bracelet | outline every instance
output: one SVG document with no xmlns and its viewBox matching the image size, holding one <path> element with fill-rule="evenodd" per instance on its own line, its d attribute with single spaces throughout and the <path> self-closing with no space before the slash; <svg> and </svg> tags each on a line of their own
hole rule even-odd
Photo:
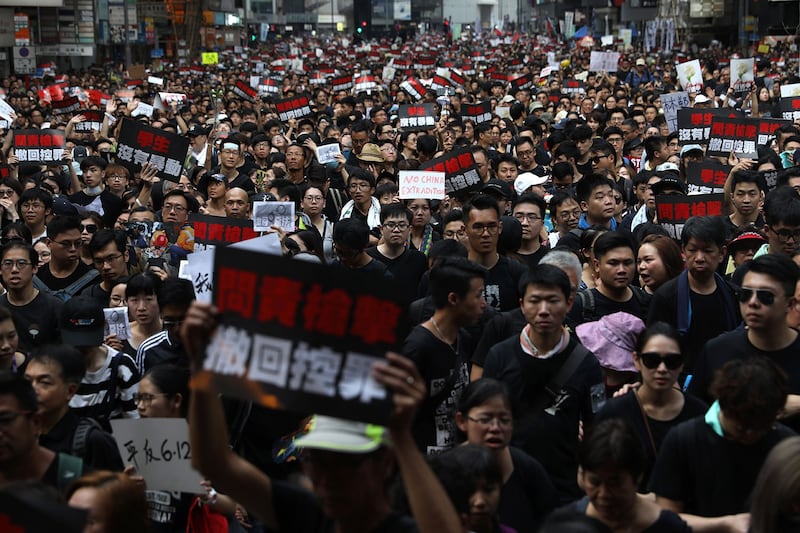
<svg viewBox="0 0 800 533">
<path fill-rule="evenodd" d="M 212 487 L 208 494 L 207 500 L 206 501 L 207 505 L 213 505 L 217 504 L 218 492 Z"/>
</svg>

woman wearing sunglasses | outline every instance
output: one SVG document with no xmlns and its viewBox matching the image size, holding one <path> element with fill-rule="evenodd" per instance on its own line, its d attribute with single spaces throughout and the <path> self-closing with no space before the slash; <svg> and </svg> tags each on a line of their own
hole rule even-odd
<svg viewBox="0 0 800 533">
<path fill-rule="evenodd" d="M 708 407 L 695 397 L 683 394 L 677 385 L 685 360 L 685 356 L 678 331 L 664 322 L 657 322 L 640 333 L 633 356 L 633 363 L 641 375 L 641 385 L 638 389 L 630 389 L 626 395 L 609 400 L 597 414 L 595 422 L 611 418 L 622 418 L 628 421 L 642 443 L 646 459 L 644 473 L 639 483 L 640 491 L 644 491 L 661 445 L 669 429 L 686 420 L 705 413 Z"/>
</svg>

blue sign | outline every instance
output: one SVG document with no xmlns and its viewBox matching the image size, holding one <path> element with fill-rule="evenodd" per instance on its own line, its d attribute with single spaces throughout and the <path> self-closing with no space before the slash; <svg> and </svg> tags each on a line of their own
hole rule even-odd
<svg viewBox="0 0 800 533">
<path fill-rule="evenodd" d="M 164 49 L 160 48 L 156 48 L 152 50 L 151 51 L 151 58 L 155 59 L 156 58 L 163 58 L 165 54 Z"/>
</svg>

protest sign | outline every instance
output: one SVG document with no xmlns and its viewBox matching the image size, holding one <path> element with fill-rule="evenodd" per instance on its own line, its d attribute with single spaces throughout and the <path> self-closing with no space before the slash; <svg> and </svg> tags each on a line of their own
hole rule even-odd
<svg viewBox="0 0 800 533">
<path fill-rule="evenodd" d="M 259 233 L 253 230 L 253 221 L 248 219 L 235 219 L 227 217 L 222 217 L 198 214 L 191 214 L 188 221 L 193 225 L 194 229 L 195 245 L 226 245 L 257 237 Z"/>
<path fill-rule="evenodd" d="M 137 103 L 137 107 L 132 111 L 131 115 L 132 117 L 143 116 L 151 117 L 155 108 L 149 104 L 141 101 Z"/>
<path fill-rule="evenodd" d="M 706 159 L 700 162 L 691 161 L 687 163 L 686 171 L 687 181 L 687 187 L 689 195 L 698 194 L 721 193 L 724 191 L 724 185 L 732 167 L 710 159 Z"/>
<path fill-rule="evenodd" d="M 675 132 L 678 128 L 678 109 L 688 108 L 691 105 L 687 91 L 678 91 L 680 92 L 666 93 L 661 95 L 661 101 L 664 114 L 670 133 Z"/>
<path fill-rule="evenodd" d="M 115 335 L 120 340 L 126 340 L 131 338 L 131 332 L 127 307 L 116 307 L 112 308 L 104 308 L 104 314 L 105 318 L 104 331 L 104 336 Z"/>
<path fill-rule="evenodd" d="M 758 119 L 736 117 L 732 118 L 721 116 L 715 116 L 712 120 L 711 127 L 706 155 L 727 157 L 732 151 L 740 158 L 758 159 L 756 140 L 758 135 Z"/>
<path fill-rule="evenodd" d="M 275 95 L 280 93 L 280 82 L 272 78 L 263 78 L 260 85 L 258 87 L 258 92 L 259 96 Z"/>
<path fill-rule="evenodd" d="M 179 277 L 191 281 L 194 287 L 196 299 L 202 303 L 211 303 L 212 299 L 212 281 L 211 273 L 213 272 L 215 248 L 211 248 L 188 255 L 188 260 Z"/>
<path fill-rule="evenodd" d="M 792 84 L 782 84 L 780 87 L 780 94 L 781 98 L 795 97 L 800 96 L 800 83 L 796 83 Z"/>
<path fill-rule="evenodd" d="M 334 78 L 331 83 L 333 87 L 334 92 L 342 91 L 346 91 L 350 90 L 353 86 L 353 80 L 352 76 L 339 76 L 341 77 Z"/>
<path fill-rule="evenodd" d="M 62 157 L 65 144 L 64 132 L 62 130 L 50 129 L 41 130 L 37 129 L 27 129 L 13 131 L 14 137 L 13 143 L 14 149 L 14 154 L 18 157 L 20 162 L 32 162 L 49 163 L 60 162 Z"/>
<path fill-rule="evenodd" d="M 702 71 L 699 60 L 695 59 L 695 60 L 677 64 L 676 68 L 681 87 L 686 91 L 690 93 L 697 93 L 701 91 L 703 87 Z"/>
<path fill-rule="evenodd" d="M 476 104 L 462 104 L 461 109 L 461 114 L 462 120 L 472 120 L 475 125 L 485 122 L 488 122 L 492 120 L 492 110 L 491 101 L 487 100 Z"/>
<path fill-rule="evenodd" d="M 371 378 L 372 364 L 383 359 L 386 351 L 395 349 L 405 336 L 407 295 L 400 285 L 385 282 L 383 276 L 368 272 L 357 272 L 224 246 L 215 252 L 213 301 L 220 313 L 220 323 L 207 349 L 202 369 L 193 376 L 192 385 L 195 389 L 212 390 L 257 402 L 268 407 L 289 409 L 300 413 L 315 413 L 380 424 L 386 424 L 392 405 L 387 391 Z"/>
<path fill-rule="evenodd" d="M 197 494 L 206 492 L 201 484 L 202 476 L 191 467 L 191 446 L 189 438 L 188 425 L 184 418 L 143 418 L 139 419 L 116 419 L 110 421 L 119 452 L 125 464 L 133 464 L 137 474 L 143 477 L 148 489 L 182 492 Z"/>
<path fill-rule="evenodd" d="M 683 108 L 678 110 L 677 114 L 678 118 L 678 139 L 680 145 L 704 143 L 708 141 L 710 134 L 711 125 L 713 118 L 717 116 L 726 117 L 738 117 L 745 118 L 742 113 L 734 110 L 718 109 Z"/>
<path fill-rule="evenodd" d="M 133 173 L 138 172 L 144 163 L 149 162 L 158 168 L 158 177 L 175 182 L 179 182 L 184 160 L 189 148 L 189 138 L 164 130 L 151 127 L 134 120 L 123 119 L 120 131 L 116 155 L 117 162 L 125 166 Z"/>
<path fill-rule="evenodd" d="M 689 196 L 677 195 L 656 195 L 656 210 L 658 224 L 664 228 L 673 239 L 679 240 L 686 221 L 693 216 L 717 216 L 722 215 L 723 194 L 702 194 Z"/>
<path fill-rule="evenodd" d="M 201 61 L 203 65 L 214 65 L 218 64 L 218 52 L 203 52 L 201 55 Z"/>
<path fill-rule="evenodd" d="M 161 78 L 153 76 L 148 76 L 146 81 L 150 84 L 158 85 L 162 85 L 163 87 L 164 82 L 163 78 Z"/>
<path fill-rule="evenodd" d="M 791 97 L 782 97 L 780 100 L 780 108 L 783 119 L 793 121 L 800 119 L 800 96 L 795 96 Z"/>
<path fill-rule="evenodd" d="M 401 199 L 431 199 L 442 200 L 445 196 L 445 173 L 434 171 L 401 171 L 399 173 L 399 195 Z"/>
<path fill-rule="evenodd" d="M 477 172 L 473 155 L 468 148 L 453 149 L 448 154 L 432 160 L 424 164 L 420 169 L 445 173 L 445 193 L 449 195 L 456 193 L 465 193 L 477 190 L 483 185 Z"/>
<path fill-rule="evenodd" d="M 279 115 L 279 118 L 283 123 L 293 118 L 298 119 L 308 116 L 312 114 L 309 97 L 306 95 L 302 95 L 276 101 L 275 105 Z"/>
<path fill-rule="evenodd" d="M 748 58 L 744 59 L 730 59 L 730 85 L 734 90 L 734 94 L 737 98 L 747 94 L 752 90 L 755 85 L 754 74 L 754 58 Z"/>
<path fill-rule="evenodd" d="M 187 95 L 179 93 L 159 92 L 156 96 L 154 102 L 154 108 L 161 110 L 166 110 L 167 107 L 174 103 L 181 104 L 187 100 Z"/>
<path fill-rule="evenodd" d="M 238 80 L 233 88 L 233 92 L 244 99 L 249 102 L 254 102 L 258 94 L 258 90 L 252 87 L 248 84 L 241 80 Z"/>
<path fill-rule="evenodd" d="M 616 72 L 619 61 L 620 53 L 616 52 L 609 52 L 591 51 L 589 70 L 595 72 Z"/>
<path fill-rule="evenodd" d="M 320 164 L 327 164 L 325 163 L 336 161 L 336 157 L 341 154 L 341 149 L 338 143 L 335 142 L 330 144 L 321 145 L 317 147 L 317 158 Z"/>
<path fill-rule="evenodd" d="M 781 119 L 759 118 L 758 121 L 757 145 L 760 147 L 769 147 L 770 143 L 775 139 L 775 131 L 781 126 L 790 124 L 790 121 Z"/>
<path fill-rule="evenodd" d="M 355 92 L 368 92 L 374 90 L 377 86 L 374 76 L 368 75 L 370 76 L 361 76 L 357 77 L 354 81 L 354 88 Z"/>
<path fill-rule="evenodd" d="M 73 96 L 59 100 L 54 100 L 51 104 L 53 115 L 63 115 L 73 113 L 77 111 L 81 108 L 79 100 L 77 96 Z"/>
<path fill-rule="evenodd" d="M 99 110 L 86 110 L 79 113 L 84 116 L 85 120 L 74 124 L 74 130 L 77 132 L 85 132 L 100 131 L 105 113 Z"/>
<path fill-rule="evenodd" d="M 404 90 L 410 97 L 416 101 L 422 100 L 427 91 L 420 81 L 413 77 L 409 77 L 407 80 L 403 81 L 400 85 L 400 89 Z"/>
<path fill-rule="evenodd" d="M 430 88 L 438 93 L 444 94 L 444 91 L 448 91 L 448 94 L 453 92 L 453 88 L 452 84 L 449 79 L 444 76 L 437 74 L 432 78 Z"/>
<path fill-rule="evenodd" d="M 431 103 L 421 104 L 399 105 L 398 110 L 399 128 L 404 131 L 426 131 L 435 127 L 435 106 Z"/>
<path fill-rule="evenodd" d="M 579 94 L 586 94 L 585 85 L 582 81 L 571 79 L 566 79 L 562 85 L 561 93 L 566 95 Z"/>
<path fill-rule="evenodd" d="M 9 122 L 13 122 L 16 113 L 12 106 L 4 99 L 6 98 L 0 98 L 0 118 L 1 118 Z"/>
<path fill-rule="evenodd" d="M 295 206 L 294 202 L 281 202 L 269 201 L 267 202 L 254 202 L 253 207 L 253 229 L 256 231 L 271 231 L 273 226 L 278 226 L 288 233 L 295 231 Z"/>
</svg>

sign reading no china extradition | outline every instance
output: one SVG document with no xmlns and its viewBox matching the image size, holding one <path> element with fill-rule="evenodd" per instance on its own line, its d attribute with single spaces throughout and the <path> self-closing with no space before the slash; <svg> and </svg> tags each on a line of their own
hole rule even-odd
<svg viewBox="0 0 800 533">
<path fill-rule="evenodd" d="M 316 413 L 380 424 L 386 424 L 392 405 L 388 392 L 370 376 L 373 363 L 383 360 L 387 351 L 397 349 L 405 335 L 407 296 L 398 284 L 386 283 L 383 277 L 377 274 L 356 272 L 228 247 L 216 249 L 214 264 L 213 300 L 220 312 L 220 324 L 208 347 L 202 369 L 193 378 L 193 388 L 212 390 L 257 402 L 271 408 L 289 409 L 301 413 Z"/>
<path fill-rule="evenodd" d="M 442 200 L 445 196 L 445 173 L 434 171 L 399 171 L 399 194 L 401 199 L 431 199 Z"/>
<path fill-rule="evenodd" d="M 179 181 L 183 166 L 189 147 L 189 139 L 167 131 L 151 127 L 134 120 L 123 119 L 117 148 L 116 157 L 117 162 L 127 167 L 132 173 L 138 172 L 147 161 L 158 168 L 158 177 L 175 182 Z"/>
</svg>

